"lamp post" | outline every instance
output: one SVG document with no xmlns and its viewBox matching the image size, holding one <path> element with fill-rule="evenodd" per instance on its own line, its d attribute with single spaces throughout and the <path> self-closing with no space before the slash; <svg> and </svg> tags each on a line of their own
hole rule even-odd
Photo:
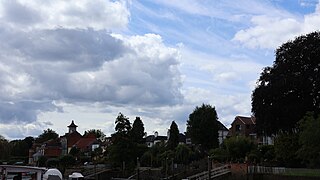
<svg viewBox="0 0 320 180">
<path fill-rule="evenodd" d="M 210 175 L 211 169 L 211 165 L 210 156 L 208 156 L 208 179 L 210 180 L 211 178 L 211 173 Z"/>
<path fill-rule="evenodd" d="M 139 180 L 140 179 L 139 174 L 139 168 L 140 166 L 139 157 L 137 157 L 137 180 Z"/>
<path fill-rule="evenodd" d="M 166 157 L 166 180 L 168 177 L 168 157 Z"/>
</svg>

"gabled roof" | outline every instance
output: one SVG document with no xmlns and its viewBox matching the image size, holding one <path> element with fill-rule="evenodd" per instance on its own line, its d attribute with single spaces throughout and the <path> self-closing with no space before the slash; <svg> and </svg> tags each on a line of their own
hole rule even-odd
<svg viewBox="0 0 320 180">
<path fill-rule="evenodd" d="M 160 135 L 156 136 L 154 135 L 150 135 L 146 137 L 145 140 L 147 142 L 153 142 L 157 140 L 159 141 L 166 140 L 167 140 L 167 136 L 158 136 Z"/>
<path fill-rule="evenodd" d="M 185 143 L 186 141 L 186 135 L 185 135 L 181 133 L 179 133 L 179 142 L 181 142 Z"/>
<path fill-rule="evenodd" d="M 218 130 L 224 131 L 228 131 L 228 130 L 220 121 L 216 121 L 218 122 Z"/>
<path fill-rule="evenodd" d="M 247 125 L 254 125 L 256 124 L 256 120 L 255 117 L 251 116 L 252 117 L 237 116 L 236 115 L 235 119 L 232 124 L 237 120 L 238 120 L 244 124 Z"/>
<path fill-rule="evenodd" d="M 94 138 L 82 138 L 76 142 L 75 145 L 77 147 L 81 149 L 86 149 L 93 144 L 98 144 L 98 141 Z"/>
</svg>

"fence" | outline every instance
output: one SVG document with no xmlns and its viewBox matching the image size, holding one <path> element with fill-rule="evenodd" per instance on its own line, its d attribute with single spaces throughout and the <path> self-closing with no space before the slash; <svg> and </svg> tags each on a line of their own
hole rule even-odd
<svg viewBox="0 0 320 180">
<path fill-rule="evenodd" d="M 286 168 L 282 167 L 273 167 L 257 166 L 248 166 L 248 170 L 247 173 L 250 174 L 284 174 L 286 172 Z"/>
</svg>

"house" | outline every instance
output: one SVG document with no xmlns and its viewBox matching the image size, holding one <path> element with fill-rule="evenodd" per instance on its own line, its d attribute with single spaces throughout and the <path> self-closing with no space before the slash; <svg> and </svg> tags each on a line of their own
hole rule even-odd
<svg viewBox="0 0 320 180">
<path fill-rule="evenodd" d="M 86 153 L 94 151 L 97 148 L 99 148 L 100 144 L 95 135 L 93 134 L 88 134 L 84 137 L 83 137 L 74 144 L 73 147 L 75 147 L 79 148 L 81 152 Z"/>
<path fill-rule="evenodd" d="M 162 142 L 165 143 L 166 143 L 168 138 L 166 137 L 168 136 L 159 136 L 157 131 L 155 131 L 154 135 L 150 135 L 145 138 L 146 145 L 149 147 L 151 147 L 157 144 Z"/>
<path fill-rule="evenodd" d="M 47 159 L 52 158 L 56 158 L 60 156 L 62 151 L 61 143 L 59 138 L 55 139 L 52 139 L 45 142 L 41 144 L 35 143 L 33 145 L 31 149 L 29 149 L 29 155 L 28 164 L 35 165 L 41 156 L 43 156 L 47 158 Z"/>
<path fill-rule="evenodd" d="M 226 139 L 229 132 L 229 131 L 220 121 L 216 121 L 218 122 L 218 136 L 219 144 L 221 145 L 223 143 L 224 139 Z"/>
<path fill-rule="evenodd" d="M 252 140 L 259 145 L 273 145 L 275 136 L 273 135 L 269 136 L 265 135 L 264 134 L 260 135 L 257 134 L 256 123 L 256 118 L 252 116 L 250 117 L 238 116 L 237 115 L 231 125 L 228 136 L 242 136 L 250 138 Z"/>
<path fill-rule="evenodd" d="M 236 116 L 234 120 L 231 124 L 231 129 L 230 127 L 228 136 L 242 136 L 250 138 L 250 139 L 255 141 L 257 140 L 256 125 L 256 121 L 255 117 L 251 116 L 252 117 Z"/>
<path fill-rule="evenodd" d="M 225 138 L 226 139 L 228 135 L 229 131 L 220 121 L 217 121 L 218 125 L 218 138 L 219 144 L 220 146 L 223 142 Z M 186 144 L 188 145 L 192 145 L 192 142 L 190 137 L 187 137 L 186 140 Z"/>
<path fill-rule="evenodd" d="M 75 125 L 74 121 L 72 120 L 71 124 L 68 126 L 67 126 L 69 129 L 68 133 L 67 133 L 63 136 L 60 137 L 61 141 L 62 149 L 62 155 L 64 155 L 68 154 L 74 145 L 75 144 L 82 138 L 82 136 L 79 132 L 78 133 L 76 128 L 79 126 Z"/>
<path fill-rule="evenodd" d="M 74 123 L 73 119 L 71 123 L 68 127 L 69 129 L 68 133 L 67 133 L 59 138 L 52 140 L 47 141 L 41 144 L 34 144 L 32 148 L 29 151 L 29 164 L 34 164 L 38 161 L 39 157 L 44 156 L 48 158 L 52 158 L 61 156 L 62 155 L 67 155 L 73 147 L 75 147 L 79 148 L 82 153 L 90 154 L 90 152 L 95 150 L 96 148 L 100 147 L 100 143 L 97 139 L 95 135 L 90 133 L 85 136 L 83 136 L 77 131 L 77 127 L 79 127 Z"/>
</svg>

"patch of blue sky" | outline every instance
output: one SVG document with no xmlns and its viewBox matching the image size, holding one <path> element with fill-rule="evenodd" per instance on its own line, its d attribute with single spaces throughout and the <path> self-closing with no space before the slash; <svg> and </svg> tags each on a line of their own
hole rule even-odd
<svg viewBox="0 0 320 180">
<path fill-rule="evenodd" d="M 305 14 L 313 13 L 316 6 L 319 1 L 320 0 L 275 0 L 273 3 L 276 5 L 274 6 L 278 6 L 294 14 L 303 16 Z"/>
</svg>

